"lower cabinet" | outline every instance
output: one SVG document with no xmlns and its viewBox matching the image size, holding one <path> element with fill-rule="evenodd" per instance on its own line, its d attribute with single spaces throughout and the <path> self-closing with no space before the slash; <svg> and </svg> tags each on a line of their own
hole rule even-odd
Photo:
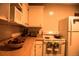
<svg viewBox="0 0 79 59">
<path fill-rule="evenodd" d="M 34 55 L 37 56 L 42 56 L 43 54 L 43 41 L 35 41 L 35 48 Z"/>
</svg>

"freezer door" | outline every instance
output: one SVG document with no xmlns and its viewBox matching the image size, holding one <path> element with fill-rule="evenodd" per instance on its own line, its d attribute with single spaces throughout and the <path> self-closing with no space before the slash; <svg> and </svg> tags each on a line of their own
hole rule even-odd
<svg viewBox="0 0 79 59">
<path fill-rule="evenodd" d="M 69 22 L 68 27 L 68 31 L 79 31 L 79 17 L 75 16 L 77 17 L 71 16 L 69 18 L 68 24 Z"/>
<path fill-rule="evenodd" d="M 68 32 L 68 56 L 79 56 L 79 32 L 70 32 L 72 33 Z"/>
</svg>

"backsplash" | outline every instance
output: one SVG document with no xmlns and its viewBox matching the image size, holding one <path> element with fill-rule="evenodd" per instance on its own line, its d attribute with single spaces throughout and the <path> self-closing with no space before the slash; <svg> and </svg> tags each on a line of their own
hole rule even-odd
<svg viewBox="0 0 79 59">
<path fill-rule="evenodd" d="M 37 33 L 38 34 L 40 29 L 42 28 L 40 27 L 26 27 L 28 28 L 28 32 L 27 35 L 33 37 L 37 37 Z"/>
<path fill-rule="evenodd" d="M 27 34 L 27 36 L 32 36 L 36 37 L 39 32 L 40 28 L 41 27 L 29 27 L 25 28 L 18 26 L 10 25 L 0 24 L 0 40 L 5 39 L 3 40 L 10 38 L 11 37 L 15 37 L 22 34 L 22 36 L 26 36 L 24 35 Z"/>
</svg>

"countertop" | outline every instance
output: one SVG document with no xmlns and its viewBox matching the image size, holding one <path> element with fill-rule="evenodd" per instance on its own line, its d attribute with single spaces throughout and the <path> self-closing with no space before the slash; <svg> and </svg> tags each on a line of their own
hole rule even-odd
<svg viewBox="0 0 79 59">
<path fill-rule="evenodd" d="M 25 41 L 22 48 L 16 50 L 10 51 L 4 51 L 0 50 L 0 55 L 3 56 L 31 56 L 32 48 L 34 46 L 32 46 L 35 40 L 43 40 L 42 37 L 27 37 L 26 36 Z M 3 42 L 5 42 L 4 40 Z"/>
</svg>

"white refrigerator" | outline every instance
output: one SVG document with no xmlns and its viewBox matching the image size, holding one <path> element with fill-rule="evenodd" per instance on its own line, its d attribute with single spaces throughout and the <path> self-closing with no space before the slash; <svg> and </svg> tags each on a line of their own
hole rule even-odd
<svg viewBox="0 0 79 59">
<path fill-rule="evenodd" d="M 79 56 L 79 17 L 77 16 L 69 16 L 69 17 L 60 21 L 59 22 L 59 30 L 60 34 L 64 36 L 66 40 L 66 42 L 65 51 L 64 51 L 66 56 Z"/>
</svg>

